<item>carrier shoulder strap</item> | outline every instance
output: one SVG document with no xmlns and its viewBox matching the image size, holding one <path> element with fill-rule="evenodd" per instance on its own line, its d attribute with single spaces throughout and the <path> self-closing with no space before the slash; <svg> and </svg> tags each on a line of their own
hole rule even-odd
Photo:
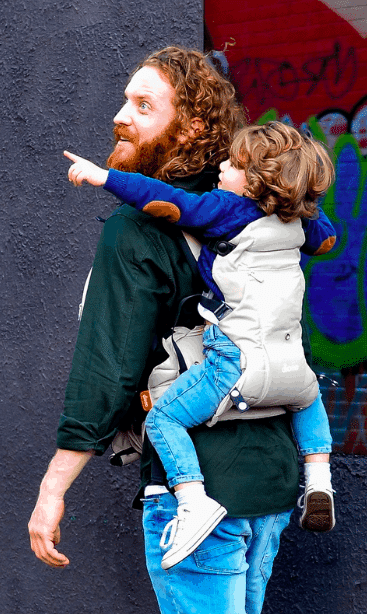
<svg viewBox="0 0 367 614">
<path fill-rule="evenodd" d="M 181 231 L 181 239 L 180 243 L 190 265 L 190 266 L 194 273 L 198 272 L 197 264 L 200 254 L 202 245 L 196 238 L 184 231 Z"/>
</svg>

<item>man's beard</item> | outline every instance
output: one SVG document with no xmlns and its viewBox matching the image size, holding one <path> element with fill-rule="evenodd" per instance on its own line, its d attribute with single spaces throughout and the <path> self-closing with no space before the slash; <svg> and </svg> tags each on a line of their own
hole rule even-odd
<svg viewBox="0 0 367 614">
<path fill-rule="evenodd" d="M 146 142 L 136 146 L 133 156 L 126 159 L 126 154 L 119 152 L 119 148 L 118 143 L 121 137 L 129 140 L 128 128 L 121 126 L 115 126 L 114 131 L 115 140 L 117 145 L 107 160 L 107 167 L 126 172 L 137 172 L 149 177 L 154 177 L 156 173 L 166 162 L 172 156 L 170 156 L 177 143 L 178 124 L 175 119 L 160 136 L 148 143 Z M 130 142 L 134 143 L 133 138 Z"/>
</svg>

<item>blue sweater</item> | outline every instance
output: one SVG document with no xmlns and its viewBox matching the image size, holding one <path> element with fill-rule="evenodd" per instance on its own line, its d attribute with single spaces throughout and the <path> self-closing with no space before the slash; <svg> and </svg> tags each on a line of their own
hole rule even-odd
<svg viewBox="0 0 367 614">
<path fill-rule="evenodd" d="M 178 189 L 158 180 L 146 177 L 137 173 L 127 173 L 110 169 L 104 188 L 130 205 L 153 216 L 165 218 L 192 233 L 204 242 L 198 262 L 199 271 L 208 287 L 212 290 L 218 299 L 223 300 L 223 294 L 215 283 L 211 272 L 216 253 L 207 247 L 204 240 L 216 238 L 229 241 L 243 230 L 246 225 L 266 215 L 254 200 L 227 191 L 215 189 L 200 195 L 186 192 L 182 189 Z M 319 255 L 330 251 L 336 241 L 335 230 L 327 217 L 320 208 L 318 219 L 303 219 L 302 223 L 305 234 L 305 242 L 301 250 L 308 255 Z"/>
</svg>

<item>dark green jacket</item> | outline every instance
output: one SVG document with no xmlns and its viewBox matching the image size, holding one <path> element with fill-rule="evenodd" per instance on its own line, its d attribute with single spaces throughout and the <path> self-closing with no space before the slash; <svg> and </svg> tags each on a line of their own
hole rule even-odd
<svg viewBox="0 0 367 614">
<path fill-rule="evenodd" d="M 173 323 L 182 297 L 201 292 L 202 283 L 195 267 L 189 263 L 185 242 L 180 231 L 167 223 L 123 205 L 105 223 L 98 246 L 75 349 L 71 372 L 66 390 L 64 411 L 60 419 L 57 441 L 58 448 L 76 450 L 94 450 L 98 456 L 104 453 L 117 431 L 140 423 L 143 415 L 138 399 L 138 391 L 144 389 L 146 379 L 153 365 L 163 359 L 158 341 Z M 296 501 L 298 484 L 298 468 L 297 455 L 287 415 L 269 419 L 221 422 L 211 429 L 204 425 L 190 431 L 197 451 L 208 494 L 221 502 L 232 516 L 250 516 L 277 513 L 293 507 Z M 158 476 L 153 481 L 159 482 L 159 462 L 148 441 L 142 455 L 142 488 L 152 480 L 152 457 L 156 457 L 153 469 Z M 187 182 L 180 180 L 179 185 L 198 192 L 213 188 L 213 175 L 206 173 Z M 193 299 L 183 310 L 180 323 L 192 327 L 198 317 Z M 135 501 L 139 507 L 139 495 Z"/>
</svg>

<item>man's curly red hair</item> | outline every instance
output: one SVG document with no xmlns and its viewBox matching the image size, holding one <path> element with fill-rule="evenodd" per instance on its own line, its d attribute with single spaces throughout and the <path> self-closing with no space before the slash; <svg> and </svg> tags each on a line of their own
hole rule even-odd
<svg viewBox="0 0 367 614">
<path fill-rule="evenodd" d="M 185 126 L 188 120 L 198 117 L 203 121 L 204 128 L 201 134 L 193 140 L 189 139 L 185 144 L 176 143 L 169 155 L 169 159 L 165 163 L 156 173 L 154 177 L 167 181 L 171 180 L 176 177 L 181 177 L 199 173 L 207 165 L 217 167 L 224 159 L 228 158 L 230 146 L 233 140 L 234 135 L 240 126 L 245 124 L 243 112 L 236 100 L 234 87 L 215 69 L 201 52 L 191 49 L 171 46 L 152 54 L 141 63 L 133 74 L 145 66 L 151 66 L 160 71 L 174 88 L 176 92 L 175 105 L 177 109 L 177 121 L 179 126 Z"/>
</svg>

